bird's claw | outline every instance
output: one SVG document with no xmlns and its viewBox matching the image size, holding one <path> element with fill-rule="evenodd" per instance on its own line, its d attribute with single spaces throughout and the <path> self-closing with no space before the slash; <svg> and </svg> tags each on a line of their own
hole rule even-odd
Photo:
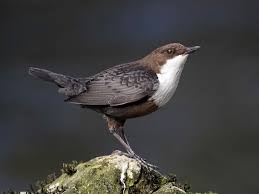
<svg viewBox="0 0 259 194">
<path fill-rule="evenodd" d="M 113 154 L 117 154 L 121 156 L 132 157 L 131 155 L 122 151 L 118 150 L 115 150 L 111 153 Z"/>
<path fill-rule="evenodd" d="M 132 158 L 136 160 L 142 165 L 149 168 L 156 169 L 157 171 L 158 167 L 154 165 L 147 162 L 146 163 L 146 159 L 141 158 L 141 157 L 134 153 L 126 153 L 119 150 L 115 150 L 111 153 L 113 154 L 117 154 L 122 156 L 123 155 L 127 157 L 128 157 Z"/>
<path fill-rule="evenodd" d="M 147 162 L 146 163 L 146 159 L 144 159 L 139 156 L 135 154 L 133 154 L 132 157 L 137 160 L 140 164 L 146 167 L 154 169 L 158 169 L 158 167 L 154 165 Z"/>
</svg>

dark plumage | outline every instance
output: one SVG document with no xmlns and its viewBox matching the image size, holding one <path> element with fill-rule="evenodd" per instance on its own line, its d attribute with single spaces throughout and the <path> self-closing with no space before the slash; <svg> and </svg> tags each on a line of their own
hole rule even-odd
<svg viewBox="0 0 259 194">
<path fill-rule="evenodd" d="M 123 129 L 126 119 L 142 116 L 153 112 L 168 101 L 173 94 L 177 86 L 180 74 L 188 55 L 200 47 L 194 47 L 188 48 L 178 43 L 173 43 L 161 47 L 155 50 L 145 57 L 136 61 L 115 66 L 89 77 L 83 78 L 75 78 L 52 72 L 47 70 L 30 67 L 29 74 L 46 81 L 55 83 L 59 88 L 59 92 L 67 97 L 66 102 L 78 104 L 85 108 L 89 108 L 103 114 L 107 121 L 110 132 L 115 136 L 126 149 L 128 153 L 143 163 L 151 166 L 133 152 L 128 142 Z"/>
<path fill-rule="evenodd" d="M 96 75 L 91 77 L 89 82 L 85 83 L 87 91 L 80 94 L 80 95 L 73 97 L 68 100 L 69 102 L 76 103 L 84 105 L 99 105 L 116 106 L 125 105 L 131 103 L 136 102 L 144 98 L 152 95 L 156 90 L 158 86 L 158 80 L 156 74 L 148 68 L 133 64 L 123 64 L 101 72 Z"/>
<path fill-rule="evenodd" d="M 44 69 L 41 69 L 32 67 L 30 68 L 29 69 L 29 74 L 35 77 L 37 77 L 45 81 L 52 82 L 56 84 L 56 85 L 60 87 L 59 92 L 60 93 L 70 97 L 78 95 L 84 92 L 86 92 L 87 88 L 86 87 L 86 83 L 88 82 L 87 78 L 85 79 L 79 79 L 64 75 L 55 73 Z"/>
<path fill-rule="evenodd" d="M 42 79 L 46 81 L 53 82 L 60 87 L 59 92 L 69 97 L 66 101 L 69 102 L 84 105 L 101 105 L 118 106 L 127 104 L 138 101 L 146 97 L 151 96 L 155 92 L 158 87 L 158 80 L 156 74 L 150 69 L 141 66 L 136 63 L 131 65 L 129 64 L 125 64 L 116 66 L 107 70 L 105 70 L 91 77 L 85 78 L 75 78 L 51 72 L 47 70 L 36 68 L 31 67 L 29 70 L 29 74 Z"/>
</svg>

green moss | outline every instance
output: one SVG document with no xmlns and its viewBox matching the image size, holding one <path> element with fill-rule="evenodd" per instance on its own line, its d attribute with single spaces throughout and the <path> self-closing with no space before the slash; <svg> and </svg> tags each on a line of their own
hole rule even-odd
<svg viewBox="0 0 259 194">
<path fill-rule="evenodd" d="M 72 161 L 72 163 L 63 163 L 63 166 L 61 170 L 61 173 L 66 173 L 68 175 L 74 175 L 72 174 L 76 173 L 77 169 L 76 171 L 76 167 L 79 163 L 76 161 Z"/>
<path fill-rule="evenodd" d="M 120 181 L 118 177 L 120 177 L 120 170 L 113 166 L 108 163 L 106 157 L 95 159 L 86 163 L 79 164 L 75 169 L 77 171 L 72 175 L 68 175 L 65 173 L 60 176 L 60 177 L 50 184 L 46 186 L 49 191 L 56 191 L 54 189 L 62 185 L 67 188 L 74 188 L 72 192 L 81 193 L 120 193 L 121 191 Z"/>
<path fill-rule="evenodd" d="M 172 183 L 168 183 L 162 186 L 156 191 L 155 190 L 154 194 L 186 194 L 186 192 L 182 189 L 176 186 Z"/>
<path fill-rule="evenodd" d="M 158 171 L 142 166 L 135 160 L 124 155 L 114 153 L 111 155 L 96 158 L 85 163 L 80 163 L 74 162 L 71 164 L 63 164 L 62 173 L 57 179 L 53 180 L 54 176 L 51 176 L 40 184 L 41 188 L 36 193 L 57 194 L 65 193 L 68 194 L 122 194 L 120 193 L 129 194 L 144 194 L 148 193 L 161 194 L 186 194 L 186 187 L 184 184 L 178 183 L 175 175 L 167 176 L 162 175 Z"/>
</svg>

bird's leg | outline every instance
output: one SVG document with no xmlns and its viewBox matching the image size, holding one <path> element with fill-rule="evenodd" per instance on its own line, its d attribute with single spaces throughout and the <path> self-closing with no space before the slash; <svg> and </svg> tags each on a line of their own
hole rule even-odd
<svg viewBox="0 0 259 194">
<path fill-rule="evenodd" d="M 136 155 L 135 153 L 130 146 L 126 138 L 125 139 L 125 135 L 121 135 L 125 132 L 123 132 L 123 128 L 116 128 L 118 129 L 109 128 L 109 130 L 113 135 L 123 146 L 126 150 L 131 156 Z"/>
<path fill-rule="evenodd" d="M 122 144 L 129 154 L 129 155 L 137 160 L 142 164 L 148 167 L 157 169 L 157 167 L 156 166 L 151 164 L 147 162 L 145 162 L 147 161 L 136 154 L 135 153 L 130 146 L 126 137 L 123 130 L 123 126 L 122 128 L 120 128 L 113 130 L 115 129 L 110 129 L 110 130 L 116 139 Z"/>
<path fill-rule="evenodd" d="M 128 141 L 124 132 L 123 128 L 125 121 L 119 121 L 114 119 L 108 118 L 108 122 L 109 130 L 113 135 L 123 146 L 127 151 L 131 157 L 135 158 L 137 160 L 142 164 L 148 167 L 154 168 L 158 168 L 157 167 L 153 165 L 148 163 L 134 152 L 130 146 L 129 142 Z"/>
</svg>

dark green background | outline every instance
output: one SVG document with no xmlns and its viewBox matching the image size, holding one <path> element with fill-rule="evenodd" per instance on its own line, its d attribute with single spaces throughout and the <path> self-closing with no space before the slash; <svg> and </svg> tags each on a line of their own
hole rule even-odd
<svg viewBox="0 0 259 194">
<path fill-rule="evenodd" d="M 55 87 L 30 77 L 27 73 L 28 66 L 35 66 L 74 76 L 88 76 L 113 65 L 138 59 L 157 47 L 172 42 L 180 42 L 188 46 L 200 45 L 202 49 L 190 57 L 185 67 L 175 96 L 167 106 L 153 114 L 145 117 L 129 121 L 126 126 L 126 132 L 135 151 L 152 163 L 158 165 L 164 173 L 174 172 L 182 179 L 190 182 L 194 191 L 214 190 L 220 193 L 255 193 L 259 193 L 258 175 L 259 152 L 259 26 L 258 1 L 231 0 L 227 1 L 205 0 L 190 1 L 57 1 L 39 0 L 29 1 L 1 0 L 0 5 L 0 66 L 0 192 L 9 188 L 23 190 L 36 181 L 59 169 L 63 162 L 69 162 L 73 160 L 88 160 L 93 157 L 110 153 L 115 149 L 123 149 L 109 133 L 101 116 L 89 110 L 83 110 L 74 105 L 63 103 L 64 98 L 57 93 Z"/>
</svg>

